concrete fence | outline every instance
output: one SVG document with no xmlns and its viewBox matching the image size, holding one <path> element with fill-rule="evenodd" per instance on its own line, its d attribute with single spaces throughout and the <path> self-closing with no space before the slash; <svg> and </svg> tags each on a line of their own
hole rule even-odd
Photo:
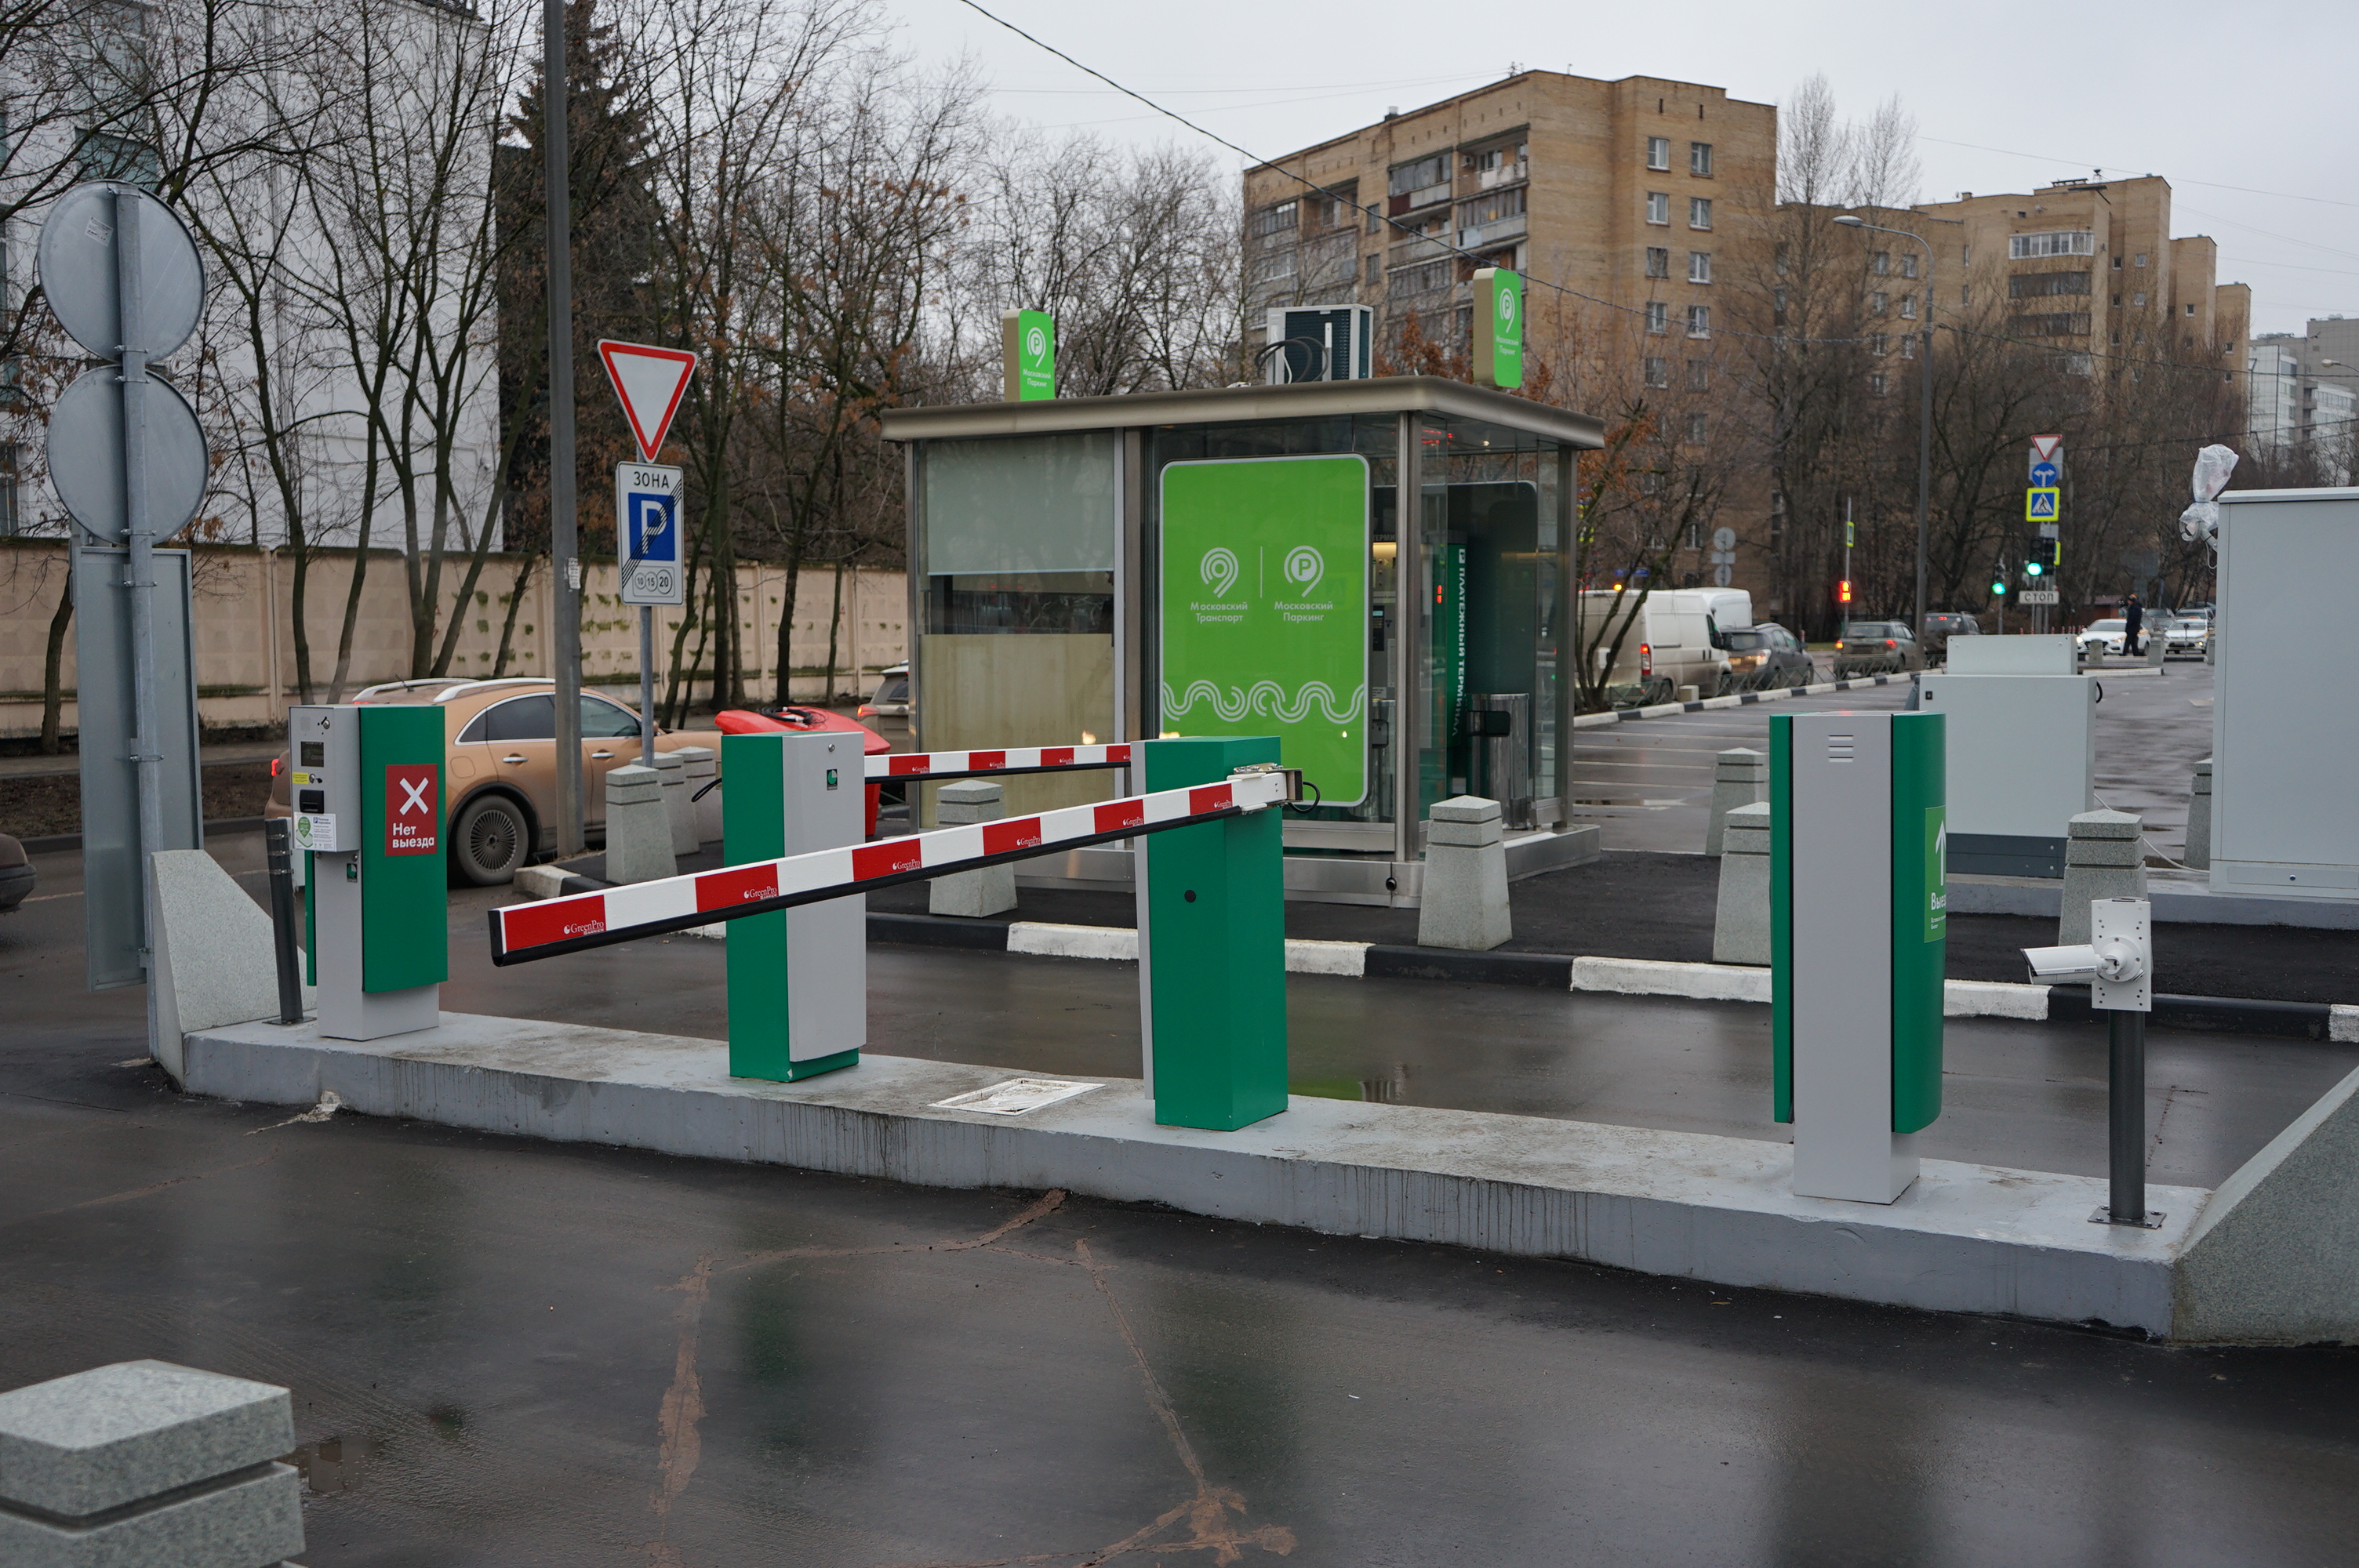
<svg viewBox="0 0 2359 1568">
<path fill-rule="evenodd" d="M 201 719 L 210 727 L 275 722 L 297 696 L 292 564 L 285 550 L 206 546 L 194 552 L 194 633 Z M 0 538 L 0 738 L 38 733 L 48 633 L 68 576 L 68 550 L 61 539 Z M 838 689 L 864 688 L 876 671 L 908 655 L 906 578 L 899 570 L 847 569 L 836 657 Z M 409 676 L 412 629 L 404 558 L 396 552 L 371 551 L 344 691 Z M 584 682 L 636 700 L 637 616 L 617 600 L 614 566 L 585 560 L 582 644 Z M 450 670 L 454 676 L 487 676 L 494 671 L 503 626 L 525 557 L 495 554 L 458 613 L 462 623 Z M 316 550 L 306 576 L 305 614 L 315 700 L 325 700 L 358 551 Z M 777 688 L 777 633 L 787 574 L 778 565 L 739 562 L 739 621 L 749 686 L 766 698 Z M 803 701 L 822 697 L 836 583 L 832 568 L 806 566 L 799 578 L 791 643 L 791 694 Z M 535 560 L 516 616 L 506 675 L 547 675 L 552 653 L 552 586 L 547 559 Z M 73 636 L 69 627 L 61 668 L 64 731 L 77 730 Z M 466 572 L 463 559 L 444 563 L 442 633 Z M 658 659 L 667 659 L 681 611 L 659 610 Z M 691 630 L 682 661 L 693 656 L 699 635 Z"/>
</svg>

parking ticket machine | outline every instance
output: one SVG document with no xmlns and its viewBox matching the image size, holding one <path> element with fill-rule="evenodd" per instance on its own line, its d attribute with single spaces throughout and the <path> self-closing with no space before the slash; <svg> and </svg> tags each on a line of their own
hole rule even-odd
<svg viewBox="0 0 2359 1568">
<path fill-rule="evenodd" d="M 317 986 L 319 1033 L 329 1038 L 368 1040 L 434 1027 L 439 1021 L 439 985 L 448 978 L 447 880 L 440 787 L 445 749 L 443 710 L 438 704 L 299 706 L 288 709 L 294 846 L 307 857 L 307 946 L 311 982 Z"/>
</svg>

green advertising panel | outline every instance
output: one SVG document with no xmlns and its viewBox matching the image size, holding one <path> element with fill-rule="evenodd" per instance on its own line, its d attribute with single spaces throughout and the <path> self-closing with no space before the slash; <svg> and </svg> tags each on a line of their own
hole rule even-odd
<svg viewBox="0 0 2359 1568">
<path fill-rule="evenodd" d="M 1520 275 L 1506 268 L 1482 268 L 1474 273 L 1476 317 L 1473 327 L 1474 379 L 1480 384 L 1510 390 L 1520 387 L 1523 382 L 1524 299 Z"/>
<path fill-rule="evenodd" d="M 1054 325 L 1052 318 L 1042 310 L 1020 309 L 1003 313 L 1005 396 L 1008 402 L 1054 399 Z"/>
<path fill-rule="evenodd" d="M 1286 765 L 1301 768 L 1327 806 L 1359 805 L 1368 792 L 1366 738 L 1369 477 L 1364 458 L 1342 456 L 1174 462 L 1162 470 L 1159 632 L 1161 732 L 1167 736 L 1231 735 L 1241 730 L 1278 735 Z"/>
<path fill-rule="evenodd" d="M 1892 927 L 1893 1131 L 1913 1133 L 1931 1124 L 1940 1115 L 1946 959 L 1946 719 L 1940 712 L 1896 713 L 1892 720 L 1891 865 L 1893 884 Z"/>
</svg>

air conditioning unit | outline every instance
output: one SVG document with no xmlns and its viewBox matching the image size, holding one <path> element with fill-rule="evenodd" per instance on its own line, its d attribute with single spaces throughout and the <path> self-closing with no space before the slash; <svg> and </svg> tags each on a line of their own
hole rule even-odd
<svg viewBox="0 0 2359 1568">
<path fill-rule="evenodd" d="M 1373 374 L 1374 309 L 1366 306 L 1273 307 L 1266 312 L 1266 364 L 1267 380 L 1272 384 L 1370 378 Z"/>
</svg>

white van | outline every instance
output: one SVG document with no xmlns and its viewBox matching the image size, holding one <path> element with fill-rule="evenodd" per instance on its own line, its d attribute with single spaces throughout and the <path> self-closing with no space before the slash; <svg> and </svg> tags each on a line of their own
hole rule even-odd
<svg viewBox="0 0 2359 1568">
<path fill-rule="evenodd" d="M 1613 635 L 1621 633 L 1621 645 L 1608 684 L 1614 687 L 1635 688 L 1642 704 L 1671 700 L 1679 687 L 1694 686 L 1701 697 L 1719 696 L 1731 670 L 1729 656 L 1715 643 L 1714 628 L 1752 624 L 1750 594 L 1741 589 L 1655 589 L 1636 609 L 1638 623 L 1622 633 L 1622 622 L 1629 614 L 1627 591 L 1592 590 L 1582 593 L 1578 643 L 1582 648 L 1600 639 L 1602 623 L 1610 616 L 1613 622 L 1594 656 L 1603 661 L 1611 649 Z"/>
</svg>

